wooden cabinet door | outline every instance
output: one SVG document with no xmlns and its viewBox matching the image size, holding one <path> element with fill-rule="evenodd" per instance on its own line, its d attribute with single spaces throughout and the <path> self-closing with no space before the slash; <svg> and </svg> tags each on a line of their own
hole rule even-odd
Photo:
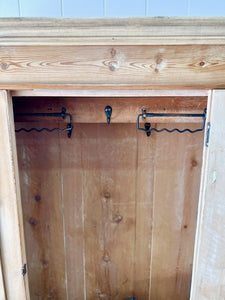
<svg viewBox="0 0 225 300">
<path fill-rule="evenodd" d="M 195 251 L 193 271 L 191 296 L 191 300 L 221 300 L 225 299 L 225 90 L 214 90 L 208 104 L 208 121 L 211 125 L 209 139 L 208 147 L 204 146 L 202 173 L 199 204 L 198 221 L 196 235 Z"/>
<path fill-rule="evenodd" d="M 13 112 L 12 103 L 12 99 L 7 91 L 1 89 L 0 94 L 0 232 L 1 254 L 1 260 L 3 277 L 0 284 L 1 290 L 1 295 L 5 293 L 8 300 L 21 299 L 19 300 L 29 299 L 29 295 L 27 281 L 27 273 L 23 277 L 22 269 L 26 261 L 24 237 L 23 232 L 22 211 L 21 204 L 17 159 L 15 136 Z"/>
</svg>

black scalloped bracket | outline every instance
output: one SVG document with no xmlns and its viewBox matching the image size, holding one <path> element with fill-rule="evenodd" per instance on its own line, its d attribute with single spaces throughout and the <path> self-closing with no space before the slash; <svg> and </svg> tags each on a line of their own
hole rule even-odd
<svg viewBox="0 0 225 300">
<path fill-rule="evenodd" d="M 153 131 L 159 133 L 165 131 L 169 133 L 175 132 L 175 131 L 179 133 L 189 132 L 190 133 L 194 133 L 203 131 L 205 127 L 206 117 L 206 116 L 207 111 L 205 107 L 202 114 L 188 114 L 168 113 L 146 113 L 146 109 L 142 109 L 142 113 L 138 115 L 137 120 L 137 129 L 141 131 L 143 131 L 148 135 L 146 136 L 150 136 Z M 194 130 L 188 129 L 188 128 L 181 130 L 177 128 L 171 129 L 172 130 L 165 128 L 160 129 L 160 130 L 155 128 L 151 128 L 151 123 L 145 123 L 145 128 L 140 127 L 140 119 L 141 117 L 143 121 L 144 120 L 147 118 L 153 118 L 155 117 L 191 117 L 202 118 L 202 127 Z"/>
<path fill-rule="evenodd" d="M 72 115 L 68 113 L 66 113 L 66 108 L 62 108 L 62 111 L 59 113 L 17 113 L 14 115 L 19 117 L 22 116 L 47 117 L 62 117 L 60 118 L 65 119 L 68 117 L 70 121 L 67 125 L 67 127 L 63 129 L 57 128 L 50 129 L 45 127 L 40 129 L 36 128 L 29 128 L 31 129 L 22 128 L 15 130 L 15 132 L 19 132 L 23 131 L 28 133 L 34 131 L 39 132 L 39 133 L 43 131 L 52 132 L 57 131 L 62 133 L 67 131 L 68 133 L 68 138 L 71 138 L 72 132 L 73 130 Z"/>
</svg>

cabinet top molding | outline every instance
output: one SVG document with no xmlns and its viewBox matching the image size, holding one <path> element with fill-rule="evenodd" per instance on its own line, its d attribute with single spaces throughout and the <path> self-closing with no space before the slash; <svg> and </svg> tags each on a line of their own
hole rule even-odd
<svg viewBox="0 0 225 300">
<path fill-rule="evenodd" d="M 0 46 L 15 45 L 190 45 L 194 44 L 203 45 L 225 45 L 225 17 L 148 17 L 146 18 L 124 18 L 108 19 L 104 18 L 98 19 L 66 19 L 62 18 L 58 19 L 48 18 L 4 18 L 0 19 Z"/>
</svg>

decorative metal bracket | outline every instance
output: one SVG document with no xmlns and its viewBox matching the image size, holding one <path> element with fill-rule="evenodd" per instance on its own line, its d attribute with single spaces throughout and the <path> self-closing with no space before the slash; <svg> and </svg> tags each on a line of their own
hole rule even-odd
<svg viewBox="0 0 225 300">
<path fill-rule="evenodd" d="M 39 129 L 35 128 L 25 129 L 27 128 L 21 128 L 17 130 L 14 131 L 18 132 L 23 131 L 30 133 L 29 132 L 33 131 L 40 132 L 45 131 L 50 132 L 57 131 L 62 133 L 63 132 L 68 131 L 68 137 L 71 138 L 72 132 L 73 130 L 72 115 L 68 113 L 66 113 L 66 108 L 62 108 L 62 112 L 60 113 L 17 113 L 14 115 L 19 117 L 21 116 L 25 116 L 44 117 L 61 117 L 62 119 L 66 119 L 66 117 L 69 117 L 70 121 L 65 129 L 55 128 L 52 129 L 44 128 Z"/>
<path fill-rule="evenodd" d="M 202 114 L 189 114 L 169 113 L 146 113 L 146 109 L 142 109 L 142 113 L 138 115 L 137 120 L 137 129 L 142 131 L 146 132 L 147 136 L 150 136 L 152 131 L 157 132 L 161 132 L 165 131 L 169 133 L 175 132 L 182 133 L 186 132 L 193 133 L 199 132 L 204 130 L 205 126 L 206 117 L 206 113 L 207 111 L 205 107 Z M 155 117 L 193 117 L 202 118 L 203 122 L 202 123 L 202 127 L 198 129 L 192 130 L 187 128 L 182 130 L 175 128 L 171 130 L 166 128 L 158 129 L 154 128 L 150 128 L 151 126 L 151 124 L 149 123 L 145 123 L 145 128 L 140 127 L 140 119 L 141 117 L 143 121 L 144 120 L 147 118 L 153 118 Z"/>
</svg>

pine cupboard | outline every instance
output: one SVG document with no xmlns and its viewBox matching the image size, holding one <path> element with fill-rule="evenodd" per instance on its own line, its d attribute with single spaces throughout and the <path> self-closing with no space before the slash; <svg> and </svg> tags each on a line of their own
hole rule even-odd
<svg viewBox="0 0 225 300">
<path fill-rule="evenodd" d="M 0 21 L 0 241 L 1 248 L 0 271 L 0 299 L 124 299 L 134 297 L 140 300 L 150 299 L 197 300 L 220 300 L 225 298 L 224 282 L 225 198 L 224 184 L 225 146 L 225 71 L 224 67 L 225 33 L 225 18 L 201 18 L 197 19 L 175 18 L 146 18 L 142 19 L 96 20 L 5 19 Z M 71 137 L 65 132 L 28 131 L 32 128 L 66 128 L 70 120 L 73 127 Z M 140 119 L 140 128 L 154 128 L 150 135 L 137 129 L 137 116 L 144 113 L 143 109 L 158 116 Z M 108 125 L 105 110 L 106 106 L 113 108 Z M 64 118 L 51 115 L 61 112 L 63 107 L 69 115 Z M 203 114 L 206 109 L 205 120 L 195 116 Z M 190 133 L 204 126 L 204 130 Z M 158 132 L 164 128 L 168 131 Z"/>
</svg>

